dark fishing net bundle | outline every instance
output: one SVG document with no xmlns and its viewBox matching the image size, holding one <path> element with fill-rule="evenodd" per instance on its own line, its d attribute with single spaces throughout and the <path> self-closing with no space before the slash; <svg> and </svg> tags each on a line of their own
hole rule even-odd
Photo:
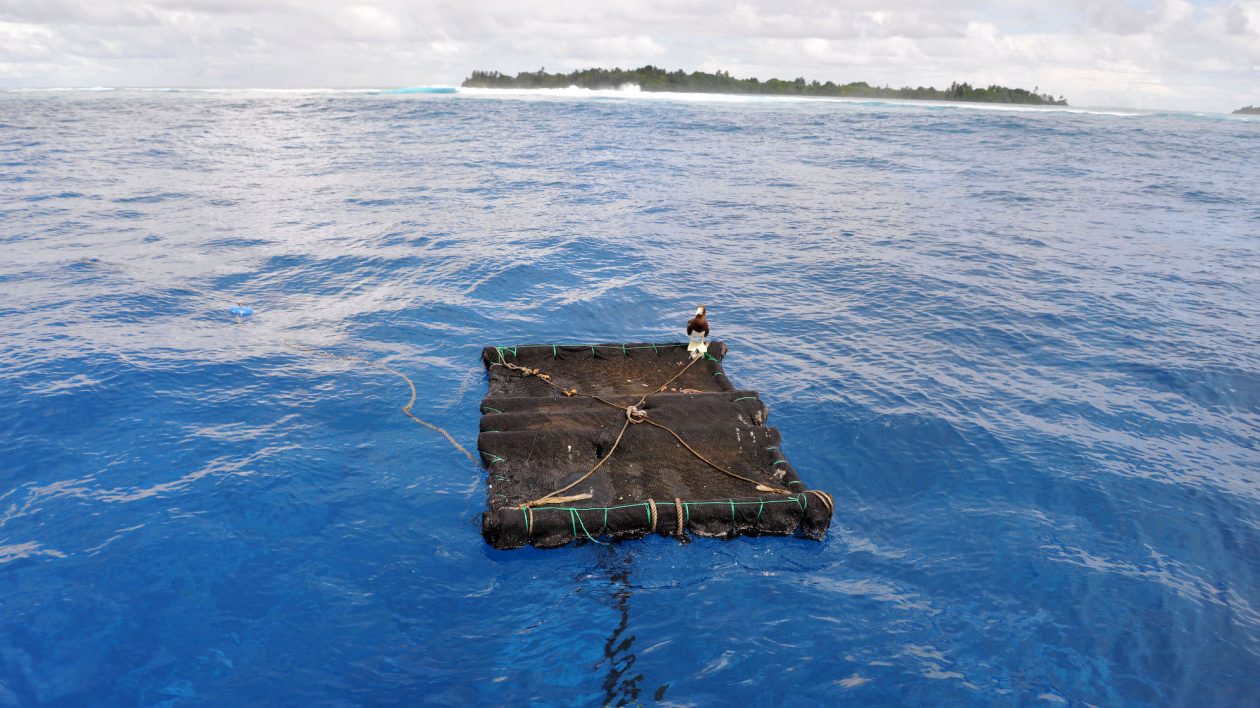
<svg viewBox="0 0 1260 708">
<path fill-rule="evenodd" d="M 819 540 L 829 527 L 834 503 L 827 493 L 807 488 L 781 452 L 779 431 L 766 425 L 768 410 L 755 391 L 736 389 L 720 366 L 727 349 L 721 342 L 711 342 L 706 356 L 692 364 L 685 344 L 612 344 L 588 346 L 535 345 L 485 348 L 482 357 L 489 376 L 489 393 L 483 401 L 478 449 L 488 472 L 488 509 L 483 515 L 483 537 L 496 548 L 555 547 L 577 542 L 640 538 L 652 533 L 730 538 L 739 535 L 800 535 Z"/>
</svg>

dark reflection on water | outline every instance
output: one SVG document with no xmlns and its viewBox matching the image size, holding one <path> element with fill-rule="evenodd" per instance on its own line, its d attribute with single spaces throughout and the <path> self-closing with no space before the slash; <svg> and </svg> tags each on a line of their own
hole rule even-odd
<svg viewBox="0 0 1260 708">
<path fill-rule="evenodd" d="M 619 552 L 612 548 L 607 558 L 611 596 L 614 608 L 617 612 L 618 623 L 604 643 L 604 657 L 595 667 L 607 666 L 607 671 L 603 684 L 605 705 L 625 706 L 637 702 L 641 691 L 640 683 L 645 679 L 642 673 L 633 673 L 636 657 L 633 651 L 636 635 L 628 633 L 630 622 L 630 602 L 632 595 L 630 579 L 633 558 L 632 551 Z"/>
</svg>

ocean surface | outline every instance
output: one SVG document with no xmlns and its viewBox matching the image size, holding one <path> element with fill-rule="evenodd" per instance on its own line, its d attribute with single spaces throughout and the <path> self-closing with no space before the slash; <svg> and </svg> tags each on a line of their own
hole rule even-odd
<svg viewBox="0 0 1260 708">
<path fill-rule="evenodd" d="M 459 705 L 1254 705 L 1260 702 L 1260 120 L 1228 116 L 857 101 L 512 93 L 33 91 L 0 96 L 0 706 Z M 387 363 L 417 382 L 416 412 L 474 448 L 485 379 L 478 352 L 487 344 L 677 340 L 696 305 L 706 304 L 734 383 L 761 391 L 795 468 L 839 505 L 827 539 L 668 540 L 495 552 L 478 535 L 486 477 L 443 438 L 405 418 L 406 382 L 347 355 Z M 255 311 L 239 322 L 228 311 L 239 301 Z"/>
</svg>

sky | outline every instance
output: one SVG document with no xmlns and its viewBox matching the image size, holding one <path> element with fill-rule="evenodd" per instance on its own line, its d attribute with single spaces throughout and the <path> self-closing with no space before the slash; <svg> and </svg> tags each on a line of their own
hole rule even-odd
<svg viewBox="0 0 1260 708">
<path fill-rule="evenodd" d="M 464 0 L 457 2 L 405 0 L 0 0 L 0 88 L 81 87 L 371 88 L 460 83 L 473 69 L 570 71 L 577 68 L 654 65 L 673 70 L 724 70 L 741 77 L 862 81 L 879 85 L 946 86 L 953 81 L 1014 86 L 1065 96 L 1073 105 L 1220 111 L 1260 102 L 1260 0 L 1058 0 L 1054 2 L 946 0 L 665 0 Z"/>
</svg>

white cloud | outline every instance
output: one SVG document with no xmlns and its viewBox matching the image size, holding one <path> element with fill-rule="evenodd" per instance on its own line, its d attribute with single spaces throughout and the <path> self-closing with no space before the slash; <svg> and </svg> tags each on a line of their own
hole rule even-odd
<svg viewBox="0 0 1260 708">
<path fill-rule="evenodd" d="M 726 69 L 735 74 L 905 85 L 942 85 L 954 80 L 1033 87 L 1068 96 L 1074 103 L 1224 109 L 1260 101 L 1260 0 L 1227 0 L 1198 5 L 1184 0 L 1071 0 L 1067 3 L 897 0 L 826 2 L 819 0 L 703 0 L 687 4 L 657 0 L 466 2 L 355 0 L 348 2 L 291 0 L 0 0 L 0 86 L 137 85 L 228 86 L 388 86 L 458 82 L 473 68 L 567 70 L 592 65 L 636 66 L 647 62 L 671 68 Z"/>
</svg>

